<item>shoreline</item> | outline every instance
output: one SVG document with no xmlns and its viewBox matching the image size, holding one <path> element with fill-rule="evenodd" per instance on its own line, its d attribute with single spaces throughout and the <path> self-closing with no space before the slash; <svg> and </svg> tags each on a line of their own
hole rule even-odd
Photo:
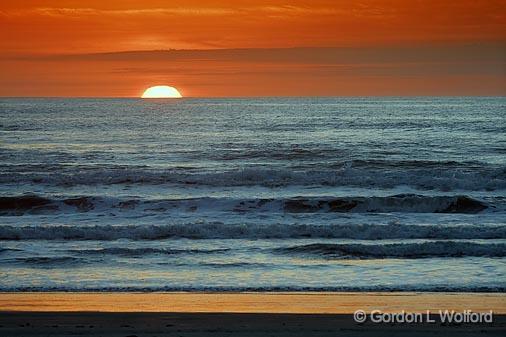
<svg viewBox="0 0 506 337">
<path fill-rule="evenodd" d="M 491 310 L 496 314 L 506 315 L 506 293 L 400 292 L 233 292 L 35 292 L 0 292 L 0 312 L 142 312 L 193 313 L 240 313 L 291 314 L 350 314 L 359 309 L 369 311 L 378 309 L 387 312 L 398 312 L 402 310 L 409 312 L 437 312 L 441 310 L 453 310 L 457 311 L 470 310 L 474 312 L 487 312 Z"/>
</svg>

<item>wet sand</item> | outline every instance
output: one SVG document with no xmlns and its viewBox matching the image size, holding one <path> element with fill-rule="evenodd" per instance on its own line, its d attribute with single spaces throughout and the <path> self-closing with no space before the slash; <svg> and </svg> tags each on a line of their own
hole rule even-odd
<svg viewBox="0 0 506 337">
<path fill-rule="evenodd" d="M 408 334 L 415 336 L 473 336 L 480 334 L 503 336 L 506 332 L 506 294 L 444 293 L 0 293 L 0 336 L 7 336 L 165 336 L 370 336 L 398 336 Z M 430 309 L 437 323 L 373 323 L 369 321 L 360 324 L 354 321 L 352 314 L 357 308 L 369 312 L 376 309 L 385 312 L 425 312 Z M 494 323 L 441 323 L 437 318 L 437 311 L 446 309 L 460 311 L 486 312 L 494 310 Z"/>
</svg>

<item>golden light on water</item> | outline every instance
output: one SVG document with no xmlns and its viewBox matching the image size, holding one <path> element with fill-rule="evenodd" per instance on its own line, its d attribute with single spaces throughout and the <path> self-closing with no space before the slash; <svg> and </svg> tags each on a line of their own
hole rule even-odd
<svg viewBox="0 0 506 337">
<path fill-rule="evenodd" d="M 144 91 L 143 96 L 142 94 L 141 98 L 182 98 L 182 96 L 179 91 L 175 88 L 170 86 L 153 86 Z"/>
</svg>

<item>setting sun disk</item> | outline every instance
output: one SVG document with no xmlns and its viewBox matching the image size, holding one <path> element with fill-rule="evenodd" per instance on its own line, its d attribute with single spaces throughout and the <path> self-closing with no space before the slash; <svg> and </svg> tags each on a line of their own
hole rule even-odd
<svg viewBox="0 0 506 337">
<path fill-rule="evenodd" d="M 143 96 L 142 94 L 141 98 L 182 98 L 182 96 L 179 91 L 175 88 L 170 86 L 153 86 L 144 91 Z"/>
</svg>

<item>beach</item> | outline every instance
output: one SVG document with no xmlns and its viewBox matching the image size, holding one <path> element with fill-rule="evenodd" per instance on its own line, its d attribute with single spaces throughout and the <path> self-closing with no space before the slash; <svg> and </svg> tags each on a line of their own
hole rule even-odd
<svg viewBox="0 0 506 337">
<path fill-rule="evenodd" d="M 402 335 L 408 332 L 415 336 L 469 336 L 485 333 L 489 335 L 503 335 L 506 330 L 506 295 L 497 293 L 482 294 L 472 293 L 1 293 L 0 298 L 0 335 L 5 336 L 66 336 L 70 335 L 93 336 L 306 336 L 353 336 L 360 335 L 383 336 Z M 358 324 L 353 318 L 353 314 L 358 308 L 369 314 L 373 309 L 391 313 L 404 311 L 425 313 L 428 309 L 434 322 L 400 323 L 375 323 L 368 321 Z M 438 310 L 485 312 L 492 310 L 494 314 L 492 323 L 441 323 L 438 319 Z"/>
</svg>

